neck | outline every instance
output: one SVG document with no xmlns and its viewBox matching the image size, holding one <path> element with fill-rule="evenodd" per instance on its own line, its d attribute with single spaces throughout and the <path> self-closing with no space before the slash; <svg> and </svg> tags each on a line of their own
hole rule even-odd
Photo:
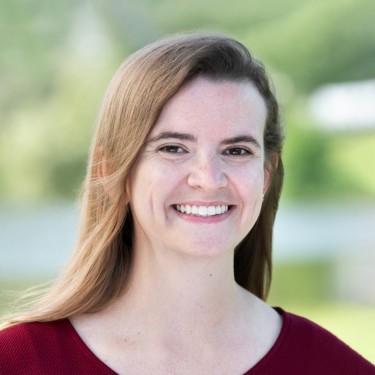
<svg viewBox="0 0 375 375">
<path fill-rule="evenodd" d="M 204 331 L 215 330 L 218 324 L 222 326 L 231 321 L 243 311 L 245 300 L 248 301 L 248 294 L 234 282 L 232 253 L 228 252 L 219 257 L 207 258 L 168 254 L 157 252 L 158 256 L 151 255 L 145 251 L 136 251 L 131 275 L 127 290 L 121 298 L 115 303 L 114 307 L 119 315 L 124 317 L 127 322 L 136 320 L 139 326 L 144 326 L 164 331 L 181 332 L 196 330 Z"/>
</svg>

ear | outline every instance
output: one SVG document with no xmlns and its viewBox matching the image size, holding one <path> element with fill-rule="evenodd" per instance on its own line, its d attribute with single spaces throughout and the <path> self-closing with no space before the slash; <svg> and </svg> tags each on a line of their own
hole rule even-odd
<svg viewBox="0 0 375 375">
<path fill-rule="evenodd" d="M 103 188 L 110 198 L 114 198 L 114 191 L 111 185 L 113 182 L 111 174 L 111 168 L 106 155 L 103 148 L 100 146 L 95 152 L 94 156 L 94 160 L 96 167 L 96 173 L 97 177 L 101 184 Z M 125 184 L 124 189 L 124 203 L 127 204 L 129 203 L 128 184 Z"/>
<path fill-rule="evenodd" d="M 265 195 L 267 192 L 271 184 L 274 171 L 277 169 L 279 161 L 279 156 L 276 152 L 271 154 L 267 155 L 264 163 L 264 177 L 263 194 Z"/>
<path fill-rule="evenodd" d="M 108 166 L 106 156 L 104 150 L 102 146 L 100 146 L 95 150 L 94 155 L 94 162 L 96 169 L 96 174 L 98 178 L 102 181 L 103 186 L 105 185 L 104 181 L 107 176 L 108 178 Z"/>
<path fill-rule="evenodd" d="M 131 191 L 130 188 L 129 175 L 128 178 L 126 182 L 125 183 L 125 188 L 124 186 L 125 192 L 124 196 L 125 198 L 125 204 L 129 204 L 130 202 Z"/>
</svg>

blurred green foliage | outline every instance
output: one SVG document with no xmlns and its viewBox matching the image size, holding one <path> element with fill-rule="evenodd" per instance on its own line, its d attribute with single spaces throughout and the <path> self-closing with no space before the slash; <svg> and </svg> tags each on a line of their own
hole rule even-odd
<svg viewBox="0 0 375 375">
<path fill-rule="evenodd" d="M 327 132 L 316 126 L 303 113 L 298 116 L 292 108 L 287 116 L 286 143 L 284 151 L 284 162 L 286 166 L 285 176 L 284 195 L 286 199 L 312 199 L 329 200 L 356 197 L 368 197 L 375 196 L 375 177 L 371 171 L 375 160 L 374 156 L 375 144 L 375 132 L 359 132 L 337 133 Z"/>
<path fill-rule="evenodd" d="M 307 110 L 306 100 L 313 90 L 326 83 L 368 79 L 375 76 L 375 4 L 373 0 L 289 0 L 219 1 L 146 0 L 77 2 L 70 0 L 62 2 L 42 0 L 13 1 L 0 4 L 0 40 L 2 53 L 0 57 L 0 200 L 15 201 L 70 199 L 76 197 L 85 172 L 86 159 L 95 118 L 106 86 L 117 67 L 129 53 L 149 42 L 170 33 L 193 30 L 207 30 L 229 33 L 244 42 L 269 68 L 282 104 L 287 136 L 285 151 L 286 178 L 285 197 L 291 199 L 375 195 L 375 180 L 371 172 L 375 134 L 357 134 L 353 137 L 324 133 L 316 127 Z"/>
<path fill-rule="evenodd" d="M 297 307 L 301 306 L 305 307 L 312 307 L 318 304 L 324 304 L 330 302 L 336 302 L 337 294 L 334 288 L 334 263 L 325 259 L 317 259 L 317 260 L 286 262 L 277 262 L 273 268 L 272 285 L 270 292 L 269 299 L 270 304 L 274 306 L 290 306 Z"/>
</svg>

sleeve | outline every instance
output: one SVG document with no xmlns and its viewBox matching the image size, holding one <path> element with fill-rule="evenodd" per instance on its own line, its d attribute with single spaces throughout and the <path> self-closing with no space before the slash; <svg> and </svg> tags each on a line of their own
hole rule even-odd
<svg viewBox="0 0 375 375">
<path fill-rule="evenodd" d="M 303 374 L 314 375 L 375 375 L 375 366 L 368 361 L 328 331 L 307 319 L 286 312 L 279 308 L 277 309 L 283 318 L 283 326 L 279 337 L 272 349 L 262 360 L 246 373 L 246 375 L 262 375 L 266 374 L 289 375 L 299 375 Z"/>
</svg>

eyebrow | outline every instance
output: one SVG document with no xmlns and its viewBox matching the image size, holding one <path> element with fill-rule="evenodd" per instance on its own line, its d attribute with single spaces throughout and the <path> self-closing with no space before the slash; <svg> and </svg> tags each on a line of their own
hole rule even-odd
<svg viewBox="0 0 375 375">
<path fill-rule="evenodd" d="M 197 138 L 190 134 L 185 133 L 181 133 L 177 132 L 165 131 L 167 132 L 162 132 L 156 136 L 148 140 L 149 143 L 165 139 L 173 138 L 181 140 L 188 141 L 197 142 Z"/>
<path fill-rule="evenodd" d="M 261 148 L 261 147 L 258 141 L 253 137 L 249 135 L 241 135 L 237 136 L 223 140 L 221 143 L 224 145 L 232 144 L 237 143 L 242 143 L 242 142 L 246 143 L 250 143 L 257 147 L 257 148 Z"/>
<path fill-rule="evenodd" d="M 186 141 L 197 142 L 197 138 L 191 134 L 177 132 L 167 131 L 163 132 L 148 140 L 149 143 L 165 139 L 169 139 L 172 138 L 181 140 Z M 226 145 L 237 143 L 245 142 L 246 143 L 250 143 L 260 149 L 261 147 L 259 143 L 255 138 L 250 135 L 240 135 L 223 140 L 219 143 Z"/>
</svg>

